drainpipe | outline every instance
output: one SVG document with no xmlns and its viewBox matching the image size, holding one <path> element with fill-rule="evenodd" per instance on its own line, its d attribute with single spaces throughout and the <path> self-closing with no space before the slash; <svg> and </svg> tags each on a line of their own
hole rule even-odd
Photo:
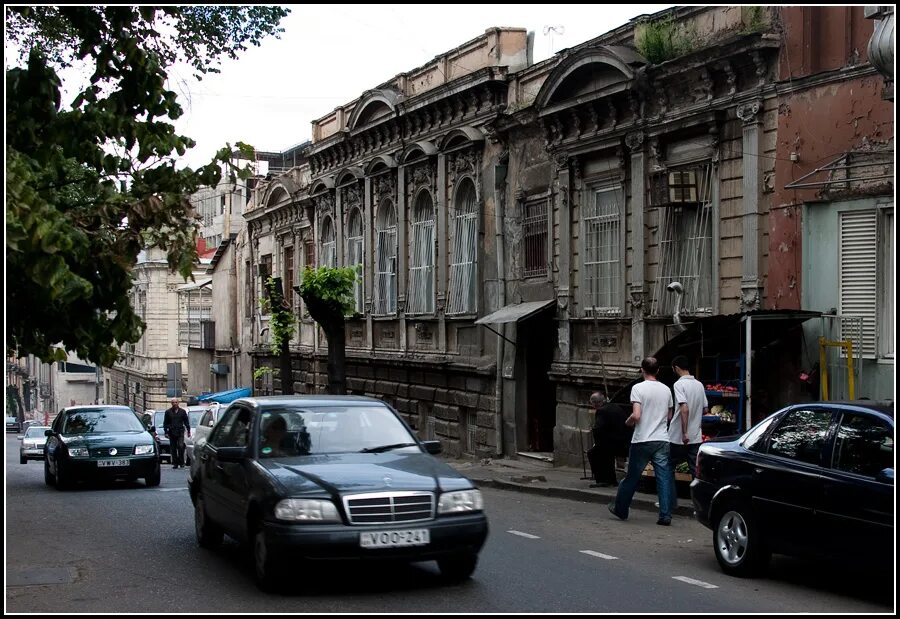
<svg viewBox="0 0 900 619">
<path fill-rule="evenodd" d="M 506 182 L 508 170 L 508 153 L 503 153 L 494 169 L 494 180 L 495 246 L 497 267 L 498 293 L 498 307 L 502 309 L 506 304 L 505 249 L 504 234 L 504 222 L 506 195 Z M 495 455 L 502 456 L 504 448 L 503 423 L 503 366 L 505 351 L 505 331 L 506 323 L 499 325 L 500 329 L 497 335 L 497 350 L 495 392 L 496 409 L 495 414 L 495 426 L 496 442 Z"/>
</svg>

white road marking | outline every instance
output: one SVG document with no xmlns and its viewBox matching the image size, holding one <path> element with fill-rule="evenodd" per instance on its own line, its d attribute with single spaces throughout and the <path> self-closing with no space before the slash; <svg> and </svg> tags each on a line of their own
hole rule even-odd
<svg viewBox="0 0 900 619">
<path fill-rule="evenodd" d="M 159 488 L 159 491 L 167 492 L 172 491 L 185 491 L 189 489 L 187 488 Z"/>
<path fill-rule="evenodd" d="M 512 530 L 506 531 L 511 534 L 516 535 L 530 539 L 541 539 L 539 538 L 541 537 L 530 534 L 514 530 Z"/>
<path fill-rule="evenodd" d="M 718 586 L 714 585 L 698 580 L 682 576 L 676 576 L 672 578 L 677 580 L 693 585 L 709 589 L 718 588 Z"/>
<path fill-rule="evenodd" d="M 615 560 L 619 558 L 609 555 L 590 550 L 580 550 L 581 553 L 607 560 Z"/>
</svg>

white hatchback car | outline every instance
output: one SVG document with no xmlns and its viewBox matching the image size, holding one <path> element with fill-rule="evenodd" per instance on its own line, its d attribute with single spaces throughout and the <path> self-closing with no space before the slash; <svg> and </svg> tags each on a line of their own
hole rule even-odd
<svg viewBox="0 0 900 619">
<path fill-rule="evenodd" d="M 188 465 L 192 462 L 194 453 L 195 446 L 199 446 L 202 442 L 206 441 L 213 427 L 218 420 L 221 411 L 224 411 L 227 406 L 216 402 L 212 402 L 199 406 L 189 406 L 188 411 L 190 419 L 191 429 L 191 438 L 185 437 L 185 458 Z M 197 416 L 197 411 L 202 411 L 201 415 Z"/>
</svg>

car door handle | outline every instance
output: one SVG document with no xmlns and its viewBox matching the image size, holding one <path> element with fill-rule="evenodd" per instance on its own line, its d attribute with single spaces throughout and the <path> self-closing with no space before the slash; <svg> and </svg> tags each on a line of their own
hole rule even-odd
<svg viewBox="0 0 900 619">
<path fill-rule="evenodd" d="M 201 461 L 206 461 L 209 459 L 209 455 L 205 453 L 201 453 L 200 457 L 199 455 Z"/>
<path fill-rule="evenodd" d="M 763 469 L 759 467 L 754 467 L 754 473 L 757 474 L 761 474 L 763 471 Z"/>
</svg>

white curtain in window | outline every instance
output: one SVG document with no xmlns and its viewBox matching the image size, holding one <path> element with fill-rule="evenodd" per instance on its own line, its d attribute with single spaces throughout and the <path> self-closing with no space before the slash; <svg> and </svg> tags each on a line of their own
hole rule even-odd
<svg viewBox="0 0 900 619">
<path fill-rule="evenodd" d="M 397 307 L 397 223 L 395 210 L 391 201 L 387 200 L 379 207 L 376 218 L 375 291 L 375 315 L 386 315 L 396 313 Z"/>
<path fill-rule="evenodd" d="M 624 191 L 620 185 L 595 189 L 591 203 L 585 206 L 583 220 L 584 273 L 583 280 L 586 307 L 601 313 L 621 313 L 623 280 L 621 269 L 621 218 L 624 206 Z"/>
<path fill-rule="evenodd" d="M 349 265 L 357 267 L 357 278 L 354 283 L 354 303 L 357 313 L 362 314 L 364 310 L 363 303 L 364 294 L 363 279 L 363 230 L 362 215 L 359 208 L 353 208 L 350 213 L 348 225 L 349 229 L 348 245 L 349 259 Z"/>
<path fill-rule="evenodd" d="M 333 222 L 330 217 L 325 217 L 322 223 L 321 238 L 321 253 L 319 266 L 324 266 L 333 267 L 337 266 L 336 251 L 336 240 Z"/>
</svg>

